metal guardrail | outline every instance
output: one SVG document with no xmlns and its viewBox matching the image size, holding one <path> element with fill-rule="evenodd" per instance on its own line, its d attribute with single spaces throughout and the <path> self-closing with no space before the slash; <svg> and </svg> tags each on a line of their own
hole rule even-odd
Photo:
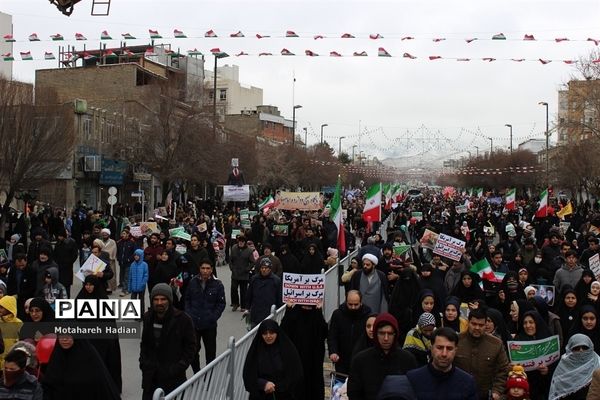
<svg viewBox="0 0 600 400">
<path fill-rule="evenodd" d="M 245 389 L 242 376 L 244 362 L 250 346 L 258 330 L 258 325 L 245 334 L 237 343 L 233 335 L 229 339 L 228 348 L 214 360 L 169 394 L 165 395 L 161 388 L 155 390 L 152 400 L 195 400 L 199 399 L 216 400 L 248 400 L 248 394 Z M 357 249 L 340 260 L 336 265 L 325 272 L 325 293 L 323 311 L 325 319 L 329 321 L 333 312 L 345 299 L 344 286 L 339 284 L 341 275 L 348 267 L 352 258 L 358 253 Z M 270 315 L 265 319 L 272 319 L 280 323 L 285 312 L 286 306 L 282 306 L 277 310 L 273 304 Z M 387 228 L 393 219 L 393 213 L 381 223 L 380 232 L 385 241 L 387 238 Z"/>
</svg>

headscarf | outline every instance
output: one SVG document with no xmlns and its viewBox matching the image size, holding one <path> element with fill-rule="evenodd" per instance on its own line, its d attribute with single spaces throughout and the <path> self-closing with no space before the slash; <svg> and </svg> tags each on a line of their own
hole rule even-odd
<svg viewBox="0 0 600 400">
<path fill-rule="evenodd" d="M 456 320 L 452 321 L 447 320 L 445 310 L 444 308 L 442 323 L 443 326 L 452 328 L 456 332 L 460 332 L 460 301 L 456 296 L 451 296 L 446 299 L 446 304 L 445 308 L 451 305 L 455 307 L 457 313 Z"/>
<path fill-rule="evenodd" d="M 566 354 L 563 355 L 553 375 L 551 383 L 549 399 L 560 399 L 578 391 L 591 383 L 593 372 L 600 367 L 600 357 L 594 352 L 594 345 L 590 338 L 582 334 L 575 334 L 569 340 L 566 347 Z M 573 352 L 572 349 L 578 346 L 586 346 L 588 350 Z"/>
<path fill-rule="evenodd" d="M 520 319 L 521 323 L 521 331 L 517 335 L 515 339 L 521 341 L 538 340 L 547 338 L 551 336 L 550 330 L 538 311 L 532 310 L 524 313 L 522 319 Z M 528 316 L 532 317 L 535 322 L 536 327 L 536 331 L 535 336 L 532 337 L 526 334 L 526 333 L 522 326 L 524 319 Z"/>
<path fill-rule="evenodd" d="M 587 296 L 590 291 L 591 283 L 586 284 L 583 279 L 586 276 L 591 277 L 593 282 L 596 279 L 592 271 L 584 268 L 580 279 L 577 283 L 575 287 L 576 295 L 578 300 L 578 304 L 584 304 L 587 299 Z"/>
<path fill-rule="evenodd" d="M 453 295 L 459 298 L 461 302 L 468 303 L 472 302 L 475 300 L 481 300 L 485 298 L 485 294 L 478 284 L 480 280 L 479 275 L 466 270 L 461 273 L 460 281 L 459 279 L 456 286 L 452 294 Z M 472 278 L 472 282 L 470 287 L 465 287 L 463 283 L 463 278 L 468 275 Z"/>
<path fill-rule="evenodd" d="M 598 319 L 598 313 L 595 307 L 590 305 L 584 305 L 581 309 L 579 315 L 573 325 L 570 332 L 571 336 L 575 334 L 580 333 L 585 335 L 590 338 L 594 346 L 596 353 L 600 353 L 600 337 L 599 326 L 600 322 Z M 596 317 L 596 325 L 594 329 L 590 330 L 586 329 L 583 325 L 582 320 L 583 315 L 587 313 L 593 313 Z"/>
<path fill-rule="evenodd" d="M 273 379 L 278 392 L 289 393 L 296 393 L 298 384 L 303 381 L 302 374 L 303 369 L 299 355 L 294 345 L 289 338 L 276 322 L 267 318 L 259 326 L 256 334 L 249 348 L 243 368 L 243 379 L 246 390 L 252 395 L 258 396 L 259 392 L 257 383 L 259 378 L 265 378 L 261 375 L 261 371 L 265 370 L 276 375 Z M 261 335 L 267 331 L 271 331 L 276 333 L 277 337 L 272 345 L 267 345 Z"/>
<path fill-rule="evenodd" d="M 84 280 L 83 286 L 75 299 L 109 299 L 105 291 L 104 286 L 98 277 L 93 275 L 87 275 Z M 86 290 L 85 285 L 89 283 L 94 287 L 93 291 L 90 293 Z"/>
<path fill-rule="evenodd" d="M 580 305 L 578 299 L 575 307 L 571 308 L 567 307 L 564 301 L 565 297 L 569 294 L 573 294 L 577 299 L 576 292 L 571 285 L 564 285 L 561 292 L 560 301 L 558 305 L 557 314 L 560 319 L 563 332 L 563 337 L 568 337 L 568 333 L 578 317 Z"/>
<path fill-rule="evenodd" d="M 510 341 L 510 336 L 504 319 L 501 312 L 494 308 L 488 308 L 486 311 L 487 317 L 493 321 L 495 328 L 493 335 L 501 339 L 505 345 L 509 339 Z"/>
</svg>

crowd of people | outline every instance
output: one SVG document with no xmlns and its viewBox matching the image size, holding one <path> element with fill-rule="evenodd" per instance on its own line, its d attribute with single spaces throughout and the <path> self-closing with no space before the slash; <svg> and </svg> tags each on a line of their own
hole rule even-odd
<svg viewBox="0 0 600 400">
<path fill-rule="evenodd" d="M 391 215 L 392 223 L 382 237 L 377 223 L 365 223 L 360 215 L 364 201 L 357 191 L 344 198 L 346 245 L 349 253 L 358 247 L 347 271 L 340 271 L 339 285 L 346 288 L 346 299 L 326 323 L 321 307 L 288 303 L 281 325 L 266 319 L 273 305 L 282 306 L 282 273 L 315 274 L 334 266 L 343 255 L 337 249 L 337 230 L 324 211 L 258 213 L 245 222 L 240 209 L 215 202 L 194 204 L 178 211 L 174 218 L 157 218 L 158 231 L 140 233 L 140 218 L 114 217 L 79 208 L 69 215 L 61 211 L 31 213 L 26 224 L 20 219 L 9 224 L 0 271 L 0 324 L 4 381 L 0 383 L 0 393 L 21 393 L 31 399 L 119 398 L 122 386 L 119 338 L 85 339 L 64 335 L 53 338 L 44 323 L 53 322 L 55 299 L 126 297 L 141 300 L 144 312 L 140 351 L 143 397 L 149 400 L 157 387 L 170 392 L 185 381 L 188 367 L 199 372 L 202 344 L 207 365 L 216 358 L 217 322 L 227 307 L 248 317 L 248 328 L 259 327 L 245 361 L 243 379 L 251 399 L 323 399 L 325 395 L 323 360 L 328 357 L 345 384 L 332 393 L 351 399 L 579 399 L 592 398 L 600 391 L 600 332 L 598 321 L 600 285 L 589 264 L 599 252 L 600 219 L 591 203 L 574 204 L 574 212 L 561 220 L 551 211 L 548 216 L 534 218 L 535 199 L 525 198 L 510 212 L 489 193 L 483 197 L 429 192 L 384 205 L 384 216 Z M 543 340 L 558 335 L 561 360 L 525 370 L 509 363 L 507 342 Z M 466 242 L 458 260 L 441 257 L 422 239 L 429 232 L 442 233 Z M 103 271 L 86 276 L 79 293 L 73 293 L 73 265 L 78 259 L 81 264 L 92 254 L 107 264 Z M 216 265 L 228 265 L 231 272 L 231 289 L 227 296 Z M 494 278 L 483 276 L 472 267 L 485 258 Z M 190 240 L 169 236 L 169 228 L 183 227 Z M 77 370 L 83 358 L 94 372 Z M 287 225 L 286 234 L 273 225 Z M 469 206 L 459 214 L 457 205 Z"/>
</svg>

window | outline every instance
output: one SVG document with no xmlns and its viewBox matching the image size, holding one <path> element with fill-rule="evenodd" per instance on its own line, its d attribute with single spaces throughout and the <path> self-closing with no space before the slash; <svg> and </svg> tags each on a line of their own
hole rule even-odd
<svg viewBox="0 0 600 400">
<path fill-rule="evenodd" d="M 113 122 L 106 122 L 105 127 L 106 134 L 105 135 L 105 142 L 111 143 L 110 142 L 112 141 L 114 134 L 115 126 Z"/>
<path fill-rule="evenodd" d="M 81 134 L 82 139 L 86 140 L 90 140 L 92 136 L 92 120 L 90 115 L 85 115 L 82 117 Z"/>
<path fill-rule="evenodd" d="M 219 92 L 219 100 L 222 101 L 226 101 L 227 99 L 227 90 L 225 89 L 220 89 Z"/>
</svg>

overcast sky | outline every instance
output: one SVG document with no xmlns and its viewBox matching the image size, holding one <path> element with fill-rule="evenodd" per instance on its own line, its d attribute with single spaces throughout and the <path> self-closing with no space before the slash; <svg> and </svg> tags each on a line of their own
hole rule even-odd
<svg viewBox="0 0 600 400">
<path fill-rule="evenodd" d="M 97 47 L 101 30 L 107 29 L 115 40 L 127 31 L 140 39 L 130 44 L 148 43 L 148 28 L 159 30 L 164 37 L 172 37 L 173 29 L 183 30 L 190 39 L 162 39 L 185 51 L 194 47 L 207 54 L 214 46 L 233 55 L 245 50 L 251 56 L 226 58 L 220 62 L 239 65 L 241 82 L 264 88 L 264 103 L 279 106 L 284 116 L 291 119 L 293 84 L 295 74 L 295 103 L 303 106 L 296 114 L 299 133 L 307 126 L 309 144 L 319 141 L 320 125 L 326 123 L 325 138 L 337 150 L 339 136 L 346 136 L 342 143 L 343 149 L 350 152 L 353 144 L 359 145 L 360 125 L 360 149 L 381 158 L 393 156 L 415 156 L 425 149 L 444 157 L 462 150 L 489 149 L 490 141 L 485 137 L 494 137 L 494 146 L 508 148 L 508 124 L 513 124 L 514 144 L 531 137 L 543 137 L 545 111 L 537 102 L 548 101 L 552 120 L 556 116 L 558 90 L 574 72 L 573 67 L 557 61 L 550 63 L 504 61 L 500 59 L 576 59 L 596 48 L 587 38 L 600 38 L 600 3 L 596 0 L 526 0 L 484 1 L 480 0 L 410 1 L 285 1 L 113 0 L 109 17 L 90 17 L 92 0 L 82 0 L 71 17 L 65 17 L 45 0 L 0 0 L 0 11 L 13 15 L 14 34 L 17 39 L 25 39 L 34 31 L 44 40 L 57 31 L 70 40 L 79 31 L 88 37 L 87 46 Z M 32 82 L 34 69 L 56 67 L 56 61 L 25 62 L 14 62 L 14 78 Z M 57 51 L 57 43 L 47 42 L 16 42 L 13 53 L 30 50 L 37 59 L 47 50 Z M 355 51 L 367 51 L 368 57 L 328 57 L 330 50 L 349 56 Z M 444 59 L 431 61 L 427 58 L 434 55 L 473 59 L 469 62 Z M 394 58 L 377 57 L 377 47 L 384 47 Z M 211 28 L 221 37 L 206 40 L 201 36 Z M 282 47 L 302 56 L 279 57 Z M 282 38 L 286 30 L 294 30 L 301 38 Z M 491 36 L 501 32 L 510 40 L 490 41 Z M 321 57 L 304 57 L 306 49 L 319 53 Z M 245 38 L 226 37 L 239 30 L 246 34 Z M 340 39 L 341 33 L 352 33 L 357 39 Z M 522 41 L 524 34 L 534 34 L 536 41 Z M 385 39 L 371 40 L 367 35 L 380 33 Z M 569 42 L 554 43 L 554 38 L 569 37 Z M 257 57 L 259 52 L 272 52 L 274 57 Z M 255 33 L 274 36 L 268 39 L 256 39 Z M 401 56 L 406 52 L 419 58 L 412 60 Z M 313 40 L 315 34 L 323 34 L 327 39 Z M 481 39 L 468 44 L 464 39 L 473 37 Z M 495 62 L 480 61 L 484 57 L 497 58 Z M 208 57 L 207 69 L 212 69 L 212 57 Z M 414 36 L 415 40 L 400 40 L 405 36 Z M 447 38 L 439 43 L 432 38 Z"/>
</svg>

